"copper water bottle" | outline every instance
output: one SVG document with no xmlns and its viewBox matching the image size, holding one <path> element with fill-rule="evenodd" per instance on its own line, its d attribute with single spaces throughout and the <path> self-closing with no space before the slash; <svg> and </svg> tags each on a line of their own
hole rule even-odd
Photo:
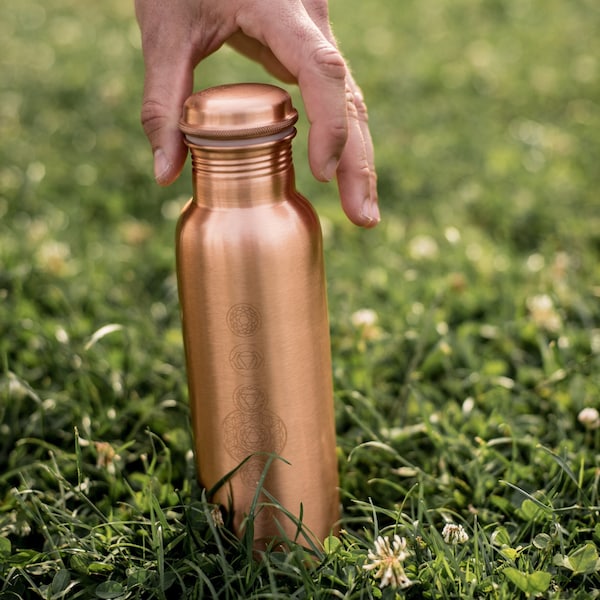
<svg viewBox="0 0 600 600">
<path fill-rule="evenodd" d="M 297 540 L 299 519 L 304 527 L 301 536 L 318 542 L 335 530 L 339 507 L 329 332 L 320 223 L 310 203 L 296 191 L 291 146 L 297 114 L 287 93 L 278 87 L 260 84 L 240 84 L 210 88 L 191 96 L 184 105 L 180 128 L 192 153 L 193 197 L 182 211 L 177 230 L 177 270 L 196 458 L 201 483 L 209 490 L 225 478 L 212 499 L 231 511 L 234 530 L 240 536 L 251 520 L 257 546 L 280 539 Z"/>
</svg>

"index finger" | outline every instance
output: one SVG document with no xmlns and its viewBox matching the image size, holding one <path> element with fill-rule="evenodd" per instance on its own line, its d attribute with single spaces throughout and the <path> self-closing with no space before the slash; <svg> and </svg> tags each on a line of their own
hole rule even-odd
<svg viewBox="0 0 600 600">
<path fill-rule="evenodd" d="M 257 39 L 271 50 L 284 67 L 297 79 L 310 125 L 309 138 L 309 163 L 314 176 L 321 181 L 328 181 L 333 178 L 347 139 L 348 131 L 345 84 L 347 69 L 344 59 L 339 52 L 312 20 L 299 0 L 290 2 L 281 0 L 275 6 L 269 5 L 268 15 L 252 15 L 257 18 L 238 19 L 238 25 L 244 33 Z"/>
</svg>

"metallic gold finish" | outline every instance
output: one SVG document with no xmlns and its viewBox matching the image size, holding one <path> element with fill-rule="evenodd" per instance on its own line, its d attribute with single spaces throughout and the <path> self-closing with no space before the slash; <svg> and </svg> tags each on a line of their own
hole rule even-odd
<svg viewBox="0 0 600 600">
<path fill-rule="evenodd" d="M 298 528 L 284 512 L 272 506 L 274 500 L 302 521 L 312 541 L 322 540 L 335 529 L 339 515 L 338 482 L 331 371 L 330 345 L 321 233 L 318 218 L 308 201 L 296 192 L 291 151 L 295 113 L 288 95 L 277 87 L 252 84 L 205 90 L 187 100 L 181 125 L 192 153 L 194 196 L 182 211 L 177 230 L 177 269 L 196 456 L 201 483 L 210 490 L 232 471 L 237 470 L 214 494 L 214 500 L 233 510 L 233 529 L 241 536 L 257 492 L 259 480 L 264 479 L 258 500 L 261 505 L 253 523 L 256 547 L 283 537 L 295 539 Z"/>
</svg>

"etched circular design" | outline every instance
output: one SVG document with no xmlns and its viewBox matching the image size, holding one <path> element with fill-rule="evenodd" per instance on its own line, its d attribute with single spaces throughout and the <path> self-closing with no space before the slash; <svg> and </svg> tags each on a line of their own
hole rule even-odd
<svg viewBox="0 0 600 600">
<path fill-rule="evenodd" d="M 267 453 L 280 454 L 287 442 L 287 432 L 284 422 L 273 412 L 267 409 L 267 395 L 256 385 L 242 385 L 235 389 L 233 396 L 236 407 L 234 411 L 228 414 L 223 421 L 224 443 L 226 451 L 238 462 L 246 461 L 239 470 L 240 477 L 244 484 L 250 486 L 255 486 L 259 480 L 267 462 Z"/>
<path fill-rule="evenodd" d="M 263 357 L 260 351 L 254 346 L 247 344 L 242 344 L 235 347 L 231 350 L 229 358 L 231 366 L 238 372 L 242 374 L 249 374 L 259 369 L 262 365 L 263 361 Z"/>
<path fill-rule="evenodd" d="M 235 335 L 246 337 L 254 334 L 260 328 L 261 322 L 260 313 L 252 305 L 241 303 L 232 306 L 228 312 L 226 317 L 228 326 Z"/>
<path fill-rule="evenodd" d="M 278 453 L 282 451 L 287 440 L 287 431 L 283 422 L 279 417 L 270 411 L 248 414 L 241 411 L 234 411 L 225 417 L 223 424 L 225 436 L 225 447 L 229 454 L 237 460 L 241 461 L 251 454 L 258 452 L 273 453 Z"/>
<path fill-rule="evenodd" d="M 240 411 L 248 413 L 258 412 L 264 409 L 266 402 L 266 395 L 257 385 L 242 385 L 236 389 L 233 396 L 236 406 Z"/>
<path fill-rule="evenodd" d="M 249 458 L 249 460 L 240 468 L 240 476 L 245 485 L 249 487 L 254 487 L 258 484 L 266 466 L 267 459 L 264 456 L 256 455 Z"/>
</svg>

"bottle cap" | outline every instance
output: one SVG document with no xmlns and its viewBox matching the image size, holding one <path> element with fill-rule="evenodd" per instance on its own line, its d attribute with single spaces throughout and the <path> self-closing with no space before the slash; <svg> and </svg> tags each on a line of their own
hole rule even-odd
<svg viewBox="0 0 600 600">
<path fill-rule="evenodd" d="M 273 85 L 252 83 L 225 85 L 209 88 L 191 95 L 184 104 L 179 128 L 187 136 L 211 140 L 223 140 L 244 139 L 274 135 L 292 127 L 298 117 L 297 111 L 293 108 L 291 99 L 288 93 L 282 89 Z"/>
</svg>

